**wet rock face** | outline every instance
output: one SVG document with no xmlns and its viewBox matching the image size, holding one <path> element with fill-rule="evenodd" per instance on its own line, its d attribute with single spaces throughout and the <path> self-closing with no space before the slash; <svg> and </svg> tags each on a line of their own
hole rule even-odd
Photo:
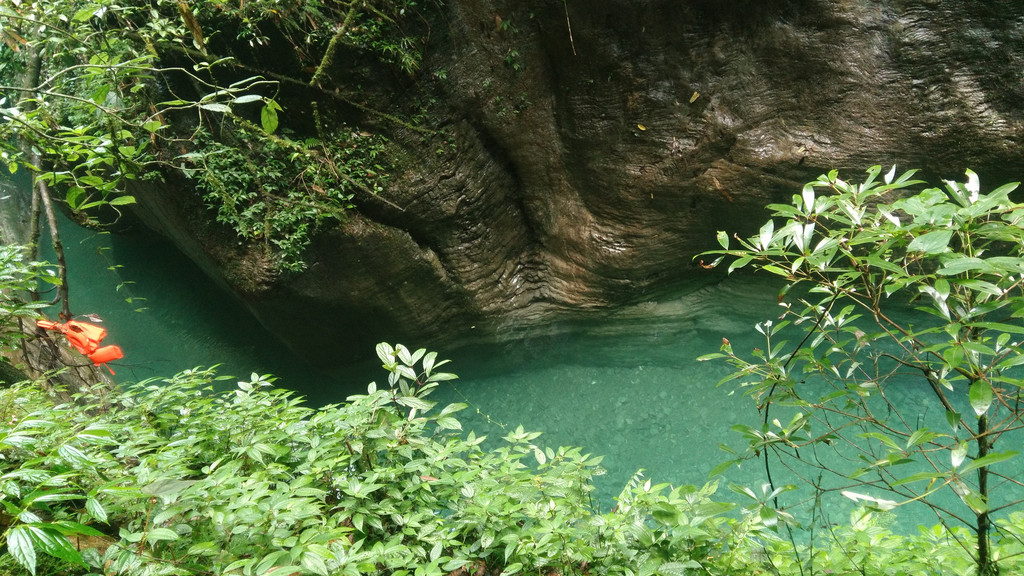
<svg viewBox="0 0 1024 576">
<path fill-rule="evenodd" d="M 388 134 L 401 159 L 381 200 L 361 200 L 356 217 L 317 238 L 305 273 L 250 285 L 227 280 L 268 327 L 309 358 L 331 363 L 343 362 L 346 347 L 384 338 L 440 348 L 479 338 L 503 338 L 563 321 L 594 316 L 624 303 L 646 300 L 706 275 L 691 259 L 702 250 L 713 248 L 716 229 L 749 234 L 763 221 L 765 203 L 788 199 L 805 182 L 835 167 L 852 180 L 873 164 L 923 168 L 927 177 L 957 178 L 970 166 L 991 186 L 1024 174 L 1024 4 L 1010 0 L 850 0 L 688 0 L 459 1 L 445 3 L 433 20 L 431 39 L 420 73 L 413 79 L 383 78 L 378 93 L 367 98 L 378 109 L 399 115 L 422 106 L 430 116 L 428 136 L 366 117 L 362 126 Z M 226 255 L 191 242 L 193 255 L 213 271 L 237 268 L 238 250 Z M 163 225 L 189 228 L 187 216 Z M 300 109 L 302 93 L 286 109 Z"/>
</svg>

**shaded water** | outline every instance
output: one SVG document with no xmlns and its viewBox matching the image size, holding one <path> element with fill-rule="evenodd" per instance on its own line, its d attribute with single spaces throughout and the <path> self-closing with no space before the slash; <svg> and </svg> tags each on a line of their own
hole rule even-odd
<svg viewBox="0 0 1024 576">
<path fill-rule="evenodd" d="M 472 408 L 461 413 L 465 429 L 496 437 L 517 426 L 544 432 L 540 442 L 549 446 L 574 445 L 607 456 L 602 466 L 609 472 L 600 479 L 599 492 L 610 500 L 639 468 L 658 481 L 701 484 L 723 455 L 717 446 L 740 411 L 751 409 L 750 401 L 714 385 L 729 371 L 723 363 L 695 363 L 696 356 L 717 350 L 723 337 L 741 341 L 771 312 L 774 291 L 753 283 L 728 281 L 669 302 L 641 304 L 590 326 L 580 326 L 555 336 L 455 351 L 445 351 L 443 342 L 403 342 L 411 348 L 426 347 L 453 361 L 447 368 L 461 377 L 435 392 L 434 401 L 468 403 Z M 243 377 L 252 372 L 276 374 L 280 386 L 296 390 L 314 405 L 340 401 L 351 394 L 364 392 L 370 380 L 387 381 L 370 341 L 366 346 L 366 364 L 327 375 L 303 364 L 266 334 L 238 303 L 218 291 L 193 264 L 161 240 L 142 236 L 121 236 L 88 231 L 66 222 L 62 230 L 67 256 L 72 311 L 77 314 L 95 313 L 102 317 L 109 334 L 105 343 L 120 344 L 127 356 L 113 366 L 122 383 L 166 376 L 191 367 L 220 364 L 220 373 Z"/>
<path fill-rule="evenodd" d="M 312 369 L 287 351 L 252 318 L 236 300 L 220 291 L 193 263 L 162 239 L 148 235 L 118 235 L 87 230 L 62 219 L 61 235 L 65 246 L 72 314 L 95 314 L 103 319 L 108 336 L 104 343 L 121 345 L 127 357 L 112 364 L 120 382 L 133 382 L 156 377 L 166 377 L 194 367 L 220 365 L 219 373 L 248 378 L 249 372 L 272 373 L 286 386 L 299 382 L 312 393 L 314 402 L 327 400 L 332 382 L 329 376 Z M 52 248 L 42 246 L 42 257 L 52 261 Z"/>
<path fill-rule="evenodd" d="M 643 303 L 612 314 L 599 322 L 573 326 L 551 336 L 455 351 L 445 350 L 443 342 L 403 342 L 411 348 L 425 347 L 454 362 L 445 368 L 462 376 L 438 389 L 432 399 L 442 402 L 466 402 L 471 407 L 460 414 L 465 429 L 496 438 L 518 426 L 544 433 L 537 443 L 547 446 L 581 446 L 593 454 L 604 454 L 607 473 L 596 481 L 596 501 L 605 510 L 614 504 L 614 497 L 640 468 L 656 482 L 703 485 L 711 469 L 727 457 L 719 444 L 741 445 L 740 437 L 729 429 L 735 423 L 759 424 L 753 402 L 729 385 L 716 385 L 731 370 L 722 362 L 695 362 L 698 356 L 716 351 L 727 337 L 739 353 L 763 344 L 753 325 L 779 315 L 775 286 L 748 278 L 731 279 L 657 303 Z M 97 313 L 105 319 L 109 343 L 121 345 L 127 357 L 114 365 L 122 382 L 169 375 L 199 365 L 221 364 L 220 373 L 245 377 L 251 372 L 279 375 L 278 384 L 306 396 L 313 405 L 340 401 L 352 393 L 363 393 L 369 380 L 387 381 L 370 341 L 366 345 L 366 365 L 326 375 L 302 364 L 267 335 L 236 302 L 221 294 L 191 263 L 162 241 L 140 237 L 120 237 L 92 232 L 67 224 L 63 230 L 68 255 L 72 308 L 76 314 Z M 757 487 L 764 481 L 762 462 L 752 461 L 728 472 L 718 499 L 741 501 L 723 486 L 733 481 Z M 831 521 L 844 521 L 851 502 L 835 494 L 824 508 Z M 896 392 L 907 405 L 921 404 L 927 391 L 908 386 Z M 900 514 L 909 530 L 918 521 L 934 524 L 935 518 L 923 510 Z M 915 417 L 941 428 L 942 412 L 923 409 Z M 779 470 L 776 484 L 796 481 Z M 786 495 L 784 505 L 801 498 Z"/>
</svg>

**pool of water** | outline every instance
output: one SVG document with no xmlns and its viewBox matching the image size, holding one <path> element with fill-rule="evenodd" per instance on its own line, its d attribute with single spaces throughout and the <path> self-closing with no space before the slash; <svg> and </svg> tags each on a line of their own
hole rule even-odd
<svg viewBox="0 0 1024 576">
<path fill-rule="evenodd" d="M 442 402 L 467 402 L 472 408 L 462 413 L 465 428 L 495 436 L 519 425 L 545 433 L 541 440 L 550 446 L 575 445 L 605 456 L 602 495 L 617 490 L 641 467 L 656 480 L 700 484 L 723 456 L 717 445 L 731 434 L 727 430 L 734 417 L 752 408 L 749 401 L 716 383 L 729 371 L 723 363 L 695 363 L 696 356 L 717 350 L 723 337 L 740 342 L 751 337 L 754 325 L 774 313 L 772 290 L 751 281 L 729 281 L 663 302 L 640 304 L 587 326 L 566 327 L 557 334 L 534 339 L 453 351 L 436 342 L 403 342 L 411 348 L 426 347 L 453 361 L 447 368 L 461 377 L 437 390 L 433 399 Z M 301 392 L 314 405 L 335 402 L 364 391 L 370 380 L 387 381 L 370 341 L 366 343 L 366 363 L 331 373 L 318 371 L 292 356 L 248 316 L 240 304 L 222 293 L 189 261 L 158 237 L 96 233 L 65 222 L 62 229 L 67 255 L 72 313 L 100 315 L 109 334 L 105 343 L 120 344 L 127 356 L 112 366 L 123 383 L 164 376 L 189 368 L 219 364 L 221 373 L 242 377 L 254 372 L 278 375 L 278 385 Z"/>
<path fill-rule="evenodd" d="M 757 426 L 760 420 L 752 401 L 730 385 L 717 386 L 731 368 L 721 361 L 697 362 L 696 357 L 718 350 L 724 337 L 740 352 L 762 345 L 754 324 L 779 316 L 775 285 L 752 277 L 732 278 L 657 302 L 642 302 L 590 323 L 553 327 L 547 336 L 468 349 L 446 351 L 440 342 L 402 342 L 411 348 L 426 347 L 453 361 L 446 369 L 461 376 L 439 388 L 431 398 L 441 403 L 466 402 L 470 408 L 460 414 L 464 428 L 495 439 L 519 425 L 543 433 L 538 443 L 548 446 L 582 446 L 588 453 L 604 455 L 605 474 L 596 481 L 596 501 L 605 510 L 614 505 L 614 498 L 639 469 L 655 482 L 700 485 L 709 480 L 709 471 L 728 457 L 720 445 L 741 446 L 742 440 L 730 428 L 739 422 Z M 122 383 L 167 376 L 187 368 L 220 364 L 220 372 L 246 378 L 250 372 L 277 374 L 278 384 L 306 396 L 312 406 L 341 401 L 351 394 L 364 392 L 369 381 L 387 382 L 371 342 L 366 343 L 366 363 L 329 374 L 315 370 L 284 350 L 231 298 L 220 293 L 194 265 L 161 240 L 145 236 L 121 236 L 92 232 L 66 223 L 62 231 L 68 255 L 72 310 L 76 314 L 96 313 L 103 318 L 109 333 L 107 343 L 120 344 L 127 356 L 113 366 Z M 724 487 L 731 481 L 759 488 L 764 481 L 763 462 L 751 461 L 729 471 L 722 479 L 719 499 L 742 500 Z M 832 521 L 843 521 L 853 504 L 835 493 L 824 507 Z M 924 509 L 900 515 L 908 531 L 919 522 L 935 523 Z M 923 402 L 925 391 L 908 387 L 898 391 L 905 403 Z M 776 484 L 796 481 L 777 465 Z M 942 427 L 941 412 L 918 415 Z M 784 505 L 807 496 L 786 495 Z"/>
</svg>

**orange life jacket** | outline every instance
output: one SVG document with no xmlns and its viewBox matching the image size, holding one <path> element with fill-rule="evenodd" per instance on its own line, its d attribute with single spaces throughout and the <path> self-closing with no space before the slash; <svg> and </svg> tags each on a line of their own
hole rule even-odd
<svg viewBox="0 0 1024 576">
<path fill-rule="evenodd" d="M 59 332 L 64 334 L 71 346 L 91 360 L 96 366 L 125 357 L 122 351 L 118 346 L 105 346 L 101 348 L 99 344 L 107 335 L 106 330 L 101 327 L 89 323 L 72 320 L 64 323 L 45 320 L 38 320 L 36 325 L 42 328 Z"/>
</svg>

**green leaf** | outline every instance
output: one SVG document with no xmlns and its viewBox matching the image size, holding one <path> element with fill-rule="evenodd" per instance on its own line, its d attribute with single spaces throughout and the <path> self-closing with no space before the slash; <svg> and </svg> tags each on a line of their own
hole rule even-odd
<svg viewBox="0 0 1024 576">
<path fill-rule="evenodd" d="M 101 522 L 106 523 L 108 517 L 106 512 L 101 503 L 94 498 L 87 498 L 85 505 L 86 510 L 92 517 Z"/>
<path fill-rule="evenodd" d="M 906 444 L 906 448 L 909 449 L 928 442 L 939 436 L 939 435 L 930 431 L 926 428 L 922 428 L 915 431 L 908 440 Z"/>
<path fill-rule="evenodd" d="M 975 354 L 992 356 L 996 354 L 995 350 L 988 346 L 979 342 L 970 340 L 966 340 L 960 343 L 964 349 Z"/>
<path fill-rule="evenodd" d="M 712 468 L 708 475 L 709 479 L 723 473 L 733 467 L 741 463 L 742 460 L 733 459 L 724 461 Z"/>
<path fill-rule="evenodd" d="M 915 238 L 910 243 L 907 249 L 910 251 L 923 252 L 927 254 L 938 254 L 944 252 L 947 248 L 952 236 L 952 230 L 939 230 L 924 234 Z"/>
<path fill-rule="evenodd" d="M 896 165 L 894 164 L 891 169 L 884 177 L 884 182 L 887 184 L 891 184 L 896 173 Z"/>
<path fill-rule="evenodd" d="M 435 365 L 436 357 L 437 356 L 436 352 L 428 352 L 423 359 L 422 366 L 425 374 L 429 376 Z"/>
<path fill-rule="evenodd" d="M 390 369 L 387 367 L 395 361 L 395 353 L 394 349 L 390 344 L 382 342 L 377 344 L 376 351 L 378 357 L 385 365 L 385 369 Z"/>
<path fill-rule="evenodd" d="M 219 544 L 211 541 L 203 541 L 192 546 L 186 551 L 186 555 L 191 556 L 214 556 L 218 554 L 221 548 Z"/>
<path fill-rule="evenodd" d="M 803 186 L 801 194 L 801 198 L 803 205 L 803 211 L 808 214 L 813 211 L 815 202 L 815 193 L 813 183 L 809 183 Z"/>
<path fill-rule="evenodd" d="M 902 448 L 890 437 L 884 434 L 876 432 L 867 432 L 859 435 L 860 437 L 873 438 L 881 442 L 894 450 L 902 452 Z"/>
<path fill-rule="evenodd" d="M 160 497 L 165 502 L 170 502 L 174 500 L 179 493 L 198 482 L 194 480 L 161 479 L 153 482 L 139 489 L 141 493 Z"/>
<path fill-rule="evenodd" d="M 259 101 L 263 100 L 263 96 L 252 94 L 247 94 L 236 98 L 231 102 L 234 104 L 241 104 Z"/>
<path fill-rule="evenodd" d="M 985 261 L 979 258 L 969 257 L 960 254 L 956 254 L 943 262 L 943 266 L 937 271 L 938 274 L 951 276 L 961 274 L 965 272 L 978 270 L 986 272 L 991 268 Z"/>
<path fill-rule="evenodd" d="M 98 176 L 86 174 L 78 178 L 79 182 L 88 186 L 93 187 L 98 187 L 104 185 L 104 179 Z"/>
<path fill-rule="evenodd" d="M 1015 451 L 1007 451 L 1003 452 L 986 454 L 988 455 L 971 461 L 967 466 L 960 470 L 960 474 L 964 474 L 968 472 L 979 468 L 991 466 L 997 463 L 1011 459 L 1019 453 Z"/>
<path fill-rule="evenodd" d="M 114 198 L 108 201 L 108 204 L 112 206 L 128 205 L 137 203 L 134 196 L 128 195 L 121 195 Z"/>
<path fill-rule="evenodd" d="M 462 425 L 460 421 L 455 418 L 451 417 L 440 417 L 436 420 L 436 424 L 439 429 L 456 430 L 462 431 Z"/>
<path fill-rule="evenodd" d="M 105 84 L 97 88 L 90 96 L 90 98 L 96 105 L 101 106 L 103 105 L 105 101 L 107 96 L 111 89 L 111 85 Z"/>
<path fill-rule="evenodd" d="M 731 263 L 729 267 L 727 272 L 731 274 L 734 271 L 743 268 L 753 260 L 753 258 L 749 256 L 745 256 L 737 259 Z"/>
<path fill-rule="evenodd" d="M 923 480 L 934 480 L 943 476 L 943 473 L 933 472 L 919 472 L 897 480 L 891 483 L 891 486 L 898 486 Z"/>
<path fill-rule="evenodd" d="M 307 570 L 313 573 L 323 576 L 328 576 L 330 572 L 327 566 L 325 559 L 309 550 L 301 554 L 301 565 Z"/>
<path fill-rule="evenodd" d="M 261 123 L 262 127 L 267 134 L 272 134 L 278 128 L 278 115 L 275 109 L 277 107 L 273 100 L 270 100 L 264 105 L 261 111 Z"/>
<path fill-rule="evenodd" d="M 25 525 L 19 525 L 11 529 L 7 536 L 7 545 L 8 551 L 15 560 L 32 574 L 36 574 L 36 551 L 30 533 L 30 528 Z"/>
<path fill-rule="evenodd" d="M 985 381 L 980 380 L 971 384 L 969 391 L 969 401 L 976 415 L 980 417 L 986 413 L 992 404 L 993 398 L 993 393 L 991 385 Z"/>
<path fill-rule="evenodd" d="M 952 430 L 955 434 L 958 430 L 962 418 L 960 414 L 956 412 L 952 411 L 946 411 L 946 419 Z"/>
<path fill-rule="evenodd" d="M 413 396 L 398 396 L 395 400 L 398 404 L 423 411 L 429 410 L 435 403 Z"/>
<path fill-rule="evenodd" d="M 967 449 L 967 441 L 961 441 L 950 451 L 952 468 L 957 468 L 963 461 L 966 457 Z"/>
<path fill-rule="evenodd" d="M 728 249 L 729 245 L 729 237 L 726 231 L 718 231 L 716 237 L 718 242 L 724 249 Z"/>
<path fill-rule="evenodd" d="M 670 527 L 679 524 L 679 511 L 673 506 L 667 502 L 657 502 L 652 511 L 653 518 L 660 523 Z"/>
<path fill-rule="evenodd" d="M 232 112 L 229 106 L 225 104 L 221 103 L 211 102 L 213 103 L 203 103 L 199 104 L 199 108 L 214 112 L 225 113 Z"/>
<path fill-rule="evenodd" d="M 49 525 L 29 525 L 30 535 L 38 550 L 56 558 L 81 566 L 87 566 L 78 551 L 60 532 L 50 529 Z"/>
<path fill-rule="evenodd" d="M 774 223 L 772 220 L 768 220 L 766 224 L 762 226 L 759 232 L 759 249 L 763 250 L 767 250 L 771 244 L 774 233 Z"/>
<path fill-rule="evenodd" d="M 767 526 L 771 527 L 778 524 L 779 518 L 778 512 L 774 509 L 768 506 L 761 506 L 759 512 L 760 520 Z"/>
<path fill-rule="evenodd" d="M 90 20 L 97 11 L 97 7 L 95 5 L 91 5 L 77 11 L 72 17 L 72 22 L 86 22 Z"/>
<path fill-rule="evenodd" d="M 875 497 L 850 491 L 841 491 L 841 494 L 855 502 L 868 502 L 871 506 L 881 510 L 890 510 L 896 507 L 898 503 L 894 501 Z"/>
<path fill-rule="evenodd" d="M 179 539 L 180 536 L 174 530 L 167 528 L 154 528 L 147 533 L 147 541 L 151 542 L 166 541 L 173 541 Z"/>
<path fill-rule="evenodd" d="M 981 514 L 990 510 L 986 498 L 978 492 L 972 489 L 959 480 L 955 480 L 952 485 L 954 490 L 961 499 L 966 504 L 977 514 Z"/>
<path fill-rule="evenodd" d="M 692 559 L 684 562 L 667 562 L 657 567 L 657 574 L 663 576 L 689 576 L 695 572 L 704 572 L 704 567 L 698 562 Z"/>
<path fill-rule="evenodd" d="M 462 410 L 466 409 L 468 405 L 464 403 L 451 403 L 444 407 L 440 412 L 439 417 L 444 417 Z"/>
<path fill-rule="evenodd" d="M 80 210 L 81 202 L 85 200 L 86 196 L 85 190 L 78 186 L 70 186 L 66 194 L 65 201 L 72 210 L 76 211 Z"/>
<path fill-rule="evenodd" d="M 105 535 L 93 527 L 76 522 L 67 520 L 62 520 L 45 525 L 49 528 L 51 528 L 65 535 L 83 535 L 100 537 Z"/>
<path fill-rule="evenodd" d="M 37 491 L 29 495 L 24 502 L 26 505 L 31 503 L 40 502 L 54 502 L 74 500 L 80 498 L 81 495 L 72 493 L 52 492 Z M 66 446 L 62 446 L 61 448 L 66 448 Z"/>
</svg>

